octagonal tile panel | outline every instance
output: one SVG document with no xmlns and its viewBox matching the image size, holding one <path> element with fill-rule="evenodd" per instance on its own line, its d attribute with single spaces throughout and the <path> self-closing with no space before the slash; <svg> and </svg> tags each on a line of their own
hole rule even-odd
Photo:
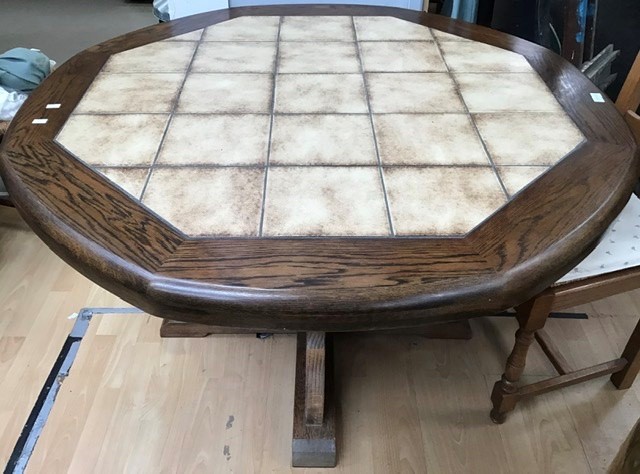
<svg viewBox="0 0 640 474">
<path fill-rule="evenodd" d="M 583 141 L 583 136 L 523 55 L 390 17 L 242 17 L 111 56 L 57 136 L 58 144 L 187 235 L 236 237 L 331 236 L 463 236 L 506 204 L 512 197 L 551 168 Z"/>
</svg>

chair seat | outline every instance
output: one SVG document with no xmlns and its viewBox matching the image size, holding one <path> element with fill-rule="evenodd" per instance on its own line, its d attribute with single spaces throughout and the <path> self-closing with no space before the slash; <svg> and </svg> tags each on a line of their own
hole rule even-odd
<svg viewBox="0 0 640 474">
<path fill-rule="evenodd" d="M 556 284 L 564 283 L 613 272 L 640 265 L 640 199 L 633 193 L 631 198 L 620 214 L 607 229 L 598 245 L 580 264 L 559 280 Z"/>
</svg>

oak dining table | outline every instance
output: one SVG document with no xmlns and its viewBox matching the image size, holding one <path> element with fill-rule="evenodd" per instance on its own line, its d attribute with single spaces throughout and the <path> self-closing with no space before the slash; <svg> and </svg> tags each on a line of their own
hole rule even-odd
<svg viewBox="0 0 640 474">
<path fill-rule="evenodd" d="M 231 8 L 145 28 L 88 48 L 61 66 L 32 94 L 12 123 L 2 143 L 0 169 L 16 208 L 35 232 L 65 261 L 105 288 L 152 315 L 165 319 L 163 336 L 221 333 L 298 333 L 293 445 L 293 466 L 335 466 L 336 399 L 332 391 L 331 333 L 350 331 L 438 332 L 438 328 L 460 329 L 470 317 L 494 314 L 522 303 L 559 279 L 588 253 L 628 199 L 638 173 L 635 141 L 611 102 L 573 66 L 549 50 L 510 35 L 423 12 L 368 6 L 286 6 Z"/>
</svg>

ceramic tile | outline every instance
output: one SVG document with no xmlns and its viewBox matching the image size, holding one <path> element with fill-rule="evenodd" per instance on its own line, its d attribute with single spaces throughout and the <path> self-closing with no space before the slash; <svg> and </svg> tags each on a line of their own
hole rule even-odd
<svg viewBox="0 0 640 474">
<path fill-rule="evenodd" d="M 575 147 L 582 142 L 583 136 L 567 115 L 563 113 L 556 114 L 542 113 L 509 113 L 507 114 L 479 114 L 474 116 L 474 120 L 492 158 L 496 164 L 509 165 L 554 165 Z"/>
<path fill-rule="evenodd" d="M 192 41 L 196 42 L 200 40 L 202 36 L 204 29 L 201 29 L 193 31 L 184 34 L 171 37 L 162 41 L 168 42 L 175 41 Z"/>
<path fill-rule="evenodd" d="M 183 113 L 271 113 L 272 86 L 273 76 L 269 74 L 214 74 L 192 73 L 187 78 L 181 94 L 178 106 L 178 112 Z"/>
<path fill-rule="evenodd" d="M 192 57 L 198 43 L 185 41 L 163 42 L 162 41 L 149 44 L 113 55 L 106 63 L 103 68 L 103 72 L 120 73 L 143 73 L 154 72 L 158 73 L 185 72 L 190 64 Z"/>
<path fill-rule="evenodd" d="M 316 165 L 321 164 L 348 165 L 377 165 L 377 159 L 369 115 L 276 115 L 274 119 L 270 164 Z"/>
<path fill-rule="evenodd" d="M 168 115 L 72 115 L 68 120 L 57 137 L 58 142 L 77 157 L 91 165 L 116 166 L 122 166 L 151 165 L 155 157 L 168 120 Z"/>
<path fill-rule="evenodd" d="M 161 165 L 187 165 L 191 164 L 206 165 L 263 165 L 266 160 L 268 146 L 270 119 L 269 115 L 175 115 L 169 126 L 157 163 Z"/>
<path fill-rule="evenodd" d="M 354 17 L 354 21 L 357 35 L 359 41 L 382 41 L 386 40 L 391 41 L 432 40 L 433 38 L 428 28 L 423 26 L 393 17 L 381 17 L 372 16 L 368 17 Z"/>
<path fill-rule="evenodd" d="M 265 203 L 263 235 L 270 236 L 319 236 L 388 235 L 389 231 L 383 192 L 379 174 L 377 167 L 296 167 L 286 168 L 274 167 L 269 170 Z"/>
<path fill-rule="evenodd" d="M 493 169 L 489 167 L 396 167 L 384 169 L 385 180 L 391 215 L 395 230 L 398 235 L 451 235 L 464 234 L 471 230 L 507 201 Z"/>
<path fill-rule="evenodd" d="M 459 85 L 463 99 L 471 112 L 530 111 L 560 111 L 561 109 L 555 98 L 542 80 L 536 74 L 516 73 L 489 73 L 485 74 L 463 73 L 454 75 Z"/>
<path fill-rule="evenodd" d="M 154 73 L 152 74 L 99 74 L 73 112 L 77 113 L 167 113 L 171 111 L 185 74 L 169 73 Z"/>
<path fill-rule="evenodd" d="M 154 169 L 143 198 L 144 204 L 189 236 L 257 236 L 259 229 L 264 179 L 264 170 L 249 168 L 190 168 L 168 169 Z"/>
<path fill-rule="evenodd" d="M 195 72 L 238 72 L 273 73 L 275 66 L 276 44 L 271 42 L 208 42 L 201 44 L 196 54 L 191 70 Z"/>
<path fill-rule="evenodd" d="M 356 73 L 360 72 L 360 64 L 355 43 L 347 42 L 281 42 L 279 48 L 280 59 L 278 69 L 279 73 Z"/>
<path fill-rule="evenodd" d="M 149 168 L 97 168 L 96 170 L 101 174 L 135 198 L 139 200 L 149 173 Z"/>
<path fill-rule="evenodd" d="M 406 112 L 415 113 L 465 112 L 464 106 L 457 93 L 453 80 L 446 73 L 366 73 L 370 102 L 373 113 L 399 113 Z"/>
<path fill-rule="evenodd" d="M 206 28 L 202 38 L 205 41 L 276 41 L 278 33 L 280 18 L 278 17 L 256 16 L 248 17 L 235 18 Z"/>
<path fill-rule="evenodd" d="M 275 111 L 281 113 L 368 113 L 368 108 L 366 103 L 363 80 L 361 74 L 287 74 L 285 75 L 278 75 L 277 80 L 275 100 Z"/>
<path fill-rule="evenodd" d="M 447 68 L 434 41 L 412 42 L 381 42 L 360 42 L 360 48 L 364 70 L 368 72 L 445 72 Z"/>
<path fill-rule="evenodd" d="M 456 35 L 448 33 L 432 28 L 430 30 L 432 34 L 438 42 L 442 43 L 447 42 L 454 42 L 452 41 L 461 42 L 468 42 L 472 40 Z"/>
<path fill-rule="evenodd" d="M 539 166 L 497 166 L 498 173 L 506 189 L 510 196 L 514 195 L 531 183 L 549 169 L 549 167 Z"/>
<path fill-rule="evenodd" d="M 489 165 L 490 163 L 469 117 L 464 114 L 428 114 L 424 115 L 414 114 L 405 115 L 401 114 L 386 114 L 384 115 L 374 115 L 374 123 L 380 156 L 383 165 L 415 165 L 421 164 L 442 165 L 457 165 L 470 164 Z"/>
<path fill-rule="evenodd" d="M 354 41 L 353 26 L 351 17 L 343 16 L 289 16 L 283 18 L 280 34 L 280 41 Z"/>
<path fill-rule="evenodd" d="M 452 72 L 535 72 L 527 61 L 522 55 L 493 46 L 478 42 L 468 42 L 452 41 L 450 42 L 444 42 L 440 44 L 445 61 Z"/>
</svg>

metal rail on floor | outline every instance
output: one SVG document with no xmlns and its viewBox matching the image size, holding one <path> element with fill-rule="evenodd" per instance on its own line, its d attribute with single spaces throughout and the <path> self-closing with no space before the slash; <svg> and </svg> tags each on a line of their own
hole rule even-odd
<svg viewBox="0 0 640 474">
<path fill-rule="evenodd" d="M 51 412 L 57 395 L 64 380 L 69 374 L 78 352 L 80 344 L 88 329 L 90 322 L 94 314 L 139 314 L 144 312 L 136 308 L 83 308 L 77 314 L 75 323 L 70 333 L 67 337 L 53 366 L 39 394 L 35 404 L 24 426 L 5 467 L 4 474 L 23 474 L 37 442 Z"/>
</svg>

